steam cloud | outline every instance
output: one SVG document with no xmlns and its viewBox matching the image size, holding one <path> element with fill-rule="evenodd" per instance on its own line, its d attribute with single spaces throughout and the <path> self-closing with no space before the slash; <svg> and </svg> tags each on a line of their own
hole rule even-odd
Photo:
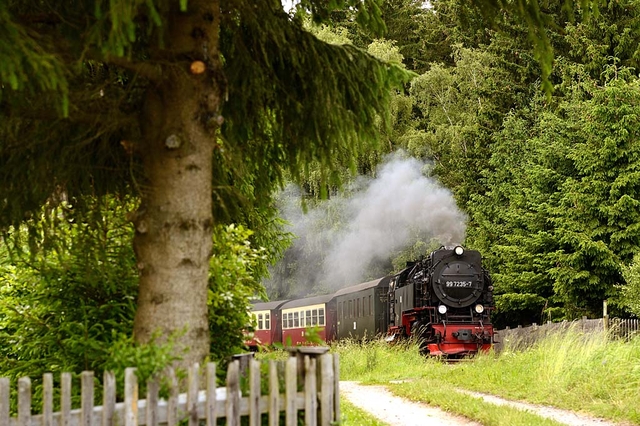
<svg viewBox="0 0 640 426">
<path fill-rule="evenodd" d="M 286 202 L 281 209 L 283 216 L 291 225 L 290 231 L 298 237 L 283 261 L 295 264 L 294 282 L 305 283 L 306 290 L 298 289 L 299 296 L 318 291 L 317 287 L 333 290 L 362 282 L 365 277 L 375 278 L 387 274 L 388 270 L 372 277 L 367 273 L 377 264 L 390 264 L 389 257 L 419 240 L 426 241 L 434 239 L 445 245 L 460 243 L 464 238 L 466 217 L 457 207 L 450 192 L 433 180 L 423 176 L 421 171 L 425 165 L 414 158 L 402 158 L 402 154 L 395 154 L 381 167 L 377 177 L 372 180 L 357 180 L 355 195 L 349 198 L 335 197 L 322 203 L 319 208 L 311 210 L 305 215 L 293 201 L 299 196 L 294 188 L 288 188 L 283 198 Z M 284 271 L 282 267 L 274 269 L 268 288 L 277 282 L 285 279 L 282 275 Z"/>
</svg>

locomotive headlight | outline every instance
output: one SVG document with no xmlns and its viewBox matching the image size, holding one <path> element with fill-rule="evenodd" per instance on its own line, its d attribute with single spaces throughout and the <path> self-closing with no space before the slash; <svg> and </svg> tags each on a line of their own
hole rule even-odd
<svg viewBox="0 0 640 426">
<path fill-rule="evenodd" d="M 463 247 L 459 246 L 456 246 L 454 249 L 454 253 L 459 256 L 461 256 L 464 252 L 464 251 Z"/>
<path fill-rule="evenodd" d="M 475 311 L 479 314 L 480 314 L 484 312 L 484 306 L 480 304 L 476 304 L 478 305 L 475 305 Z"/>
<path fill-rule="evenodd" d="M 447 307 L 444 305 L 439 305 L 438 308 L 438 312 L 441 314 L 445 314 L 447 311 Z"/>
</svg>

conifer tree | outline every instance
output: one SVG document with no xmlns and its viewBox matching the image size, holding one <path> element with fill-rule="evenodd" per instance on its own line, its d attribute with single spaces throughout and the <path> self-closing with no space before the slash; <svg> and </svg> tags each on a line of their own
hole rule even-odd
<svg viewBox="0 0 640 426">
<path fill-rule="evenodd" d="M 349 165 L 367 144 L 377 141 L 374 123 L 382 117 L 393 86 L 402 83 L 408 75 L 398 67 L 390 66 L 353 47 L 328 45 L 302 29 L 301 21 L 285 13 L 279 1 L 141 0 L 87 0 L 52 2 L 10 0 L 0 3 L 0 228 L 18 224 L 43 205 L 65 199 L 76 209 L 83 209 L 84 195 L 133 194 L 140 197 L 140 206 L 128 215 L 135 227 L 134 246 L 140 278 L 134 333 L 137 340 L 146 343 L 156 331 L 178 337 L 178 351 L 188 349 L 184 364 L 202 360 L 209 351 L 207 285 L 212 244 L 212 230 L 215 224 L 253 220 L 269 208 L 271 190 L 281 182 L 285 171 L 300 180 L 309 161 L 325 164 L 323 179 L 330 181 L 332 156 Z M 360 23 L 378 31 L 383 29 L 375 0 L 329 2 L 330 7 L 354 6 Z M 302 1 L 298 7 L 321 22 L 330 12 L 326 2 Z"/>
</svg>

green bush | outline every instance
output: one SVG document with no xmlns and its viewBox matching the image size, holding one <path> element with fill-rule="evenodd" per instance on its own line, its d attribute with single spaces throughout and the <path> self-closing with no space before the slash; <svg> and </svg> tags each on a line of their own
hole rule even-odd
<svg viewBox="0 0 640 426">
<path fill-rule="evenodd" d="M 65 203 L 49 209 L 20 228 L 8 231 L 0 245 L 0 342 L 0 377 L 10 377 L 13 389 L 19 377 L 31 376 L 34 392 L 34 407 L 40 404 L 42 375 L 46 372 L 54 373 L 54 387 L 59 388 L 60 372 L 72 372 L 77 376 L 84 370 L 94 371 L 96 379 L 101 382 L 104 370 L 115 370 L 120 386 L 124 367 L 137 367 L 140 383 L 175 360 L 171 352 L 171 337 L 164 345 L 138 345 L 132 337 L 138 285 L 138 272 L 131 242 L 134 230 L 125 213 L 135 208 L 133 200 L 83 200 L 94 204 L 90 214 L 81 214 Z M 214 228 L 214 251 L 210 266 L 208 302 L 209 306 L 211 343 L 210 359 L 224 364 L 232 354 L 243 352 L 243 331 L 249 322 L 249 298 L 264 291 L 259 281 L 273 252 L 250 246 L 251 231 L 240 226 L 219 226 Z M 74 385 L 74 404 L 78 401 L 79 387 Z"/>
</svg>

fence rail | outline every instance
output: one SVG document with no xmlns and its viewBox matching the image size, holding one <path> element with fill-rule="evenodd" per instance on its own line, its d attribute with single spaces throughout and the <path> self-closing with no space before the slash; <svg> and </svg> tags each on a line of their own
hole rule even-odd
<svg viewBox="0 0 640 426">
<path fill-rule="evenodd" d="M 328 426 L 340 420 L 339 391 L 339 360 L 337 355 L 317 352 L 306 354 L 302 350 L 284 362 L 268 361 L 268 393 L 263 395 L 261 391 L 261 362 L 249 359 L 247 370 L 242 369 L 239 361 L 232 361 L 228 366 L 225 387 L 216 387 L 216 363 L 207 364 L 203 390 L 199 389 L 202 378 L 199 365 L 192 366 L 189 370 L 186 393 L 179 393 L 176 375 L 170 369 L 167 375 L 170 385 L 169 396 L 166 400 L 159 398 L 159 380 L 147 381 L 146 399 L 138 399 L 139 388 L 135 368 L 126 368 L 125 373 L 124 401 L 116 402 L 116 381 L 113 372 L 104 372 L 102 406 L 94 406 L 94 372 L 85 371 L 81 375 L 81 408 L 71 409 L 71 373 L 62 373 L 60 379 L 60 411 L 53 413 L 53 375 L 48 373 L 43 376 L 43 397 L 42 414 L 32 415 L 31 396 L 31 381 L 28 377 L 18 379 L 17 399 L 17 416 L 10 417 L 10 383 L 8 378 L 0 378 L 0 426 L 156 426 L 164 425 L 173 426 L 186 419 L 189 426 L 197 426 L 201 420 L 205 420 L 207 426 L 214 426 L 218 418 L 226 418 L 226 425 L 240 426 L 241 417 L 248 417 L 250 426 L 260 426 L 263 415 L 268 418 L 268 425 L 273 426 L 281 424 L 281 416 L 286 426 L 297 426 L 299 416 L 304 416 L 305 426 Z M 248 381 L 248 390 L 242 391 L 241 382 Z M 284 390 L 280 385 L 280 379 L 284 375 Z"/>
<path fill-rule="evenodd" d="M 496 331 L 496 342 L 494 346 L 496 351 L 501 351 L 507 341 L 512 347 L 523 349 L 532 345 L 538 340 L 551 333 L 570 328 L 571 327 L 584 333 L 593 332 L 601 332 L 606 331 L 611 338 L 628 340 L 636 336 L 640 335 L 640 319 L 601 318 L 599 319 L 590 319 L 584 318 L 572 322 L 566 321 L 555 323 L 548 322 L 542 325 L 533 324 L 529 326 L 513 328 L 508 328 Z"/>
</svg>

